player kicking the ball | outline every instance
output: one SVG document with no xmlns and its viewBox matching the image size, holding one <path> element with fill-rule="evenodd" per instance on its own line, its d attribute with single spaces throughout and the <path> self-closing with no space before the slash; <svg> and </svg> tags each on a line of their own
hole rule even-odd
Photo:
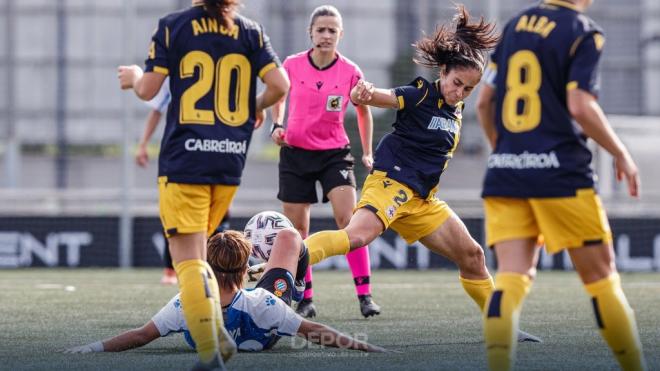
<svg viewBox="0 0 660 371">
<path fill-rule="evenodd" d="M 294 293 L 294 272 L 299 271 L 306 272 L 308 258 L 306 249 L 298 232 L 293 228 L 285 228 L 278 231 L 263 274 L 254 289 L 244 289 L 243 284 L 248 268 L 248 260 L 253 247 L 241 232 L 229 231 L 219 233 L 209 239 L 208 250 L 208 261 L 220 283 L 220 294 L 225 326 L 238 346 L 239 351 L 259 351 L 269 349 L 283 336 L 299 336 L 311 342 L 331 347 L 359 350 L 367 352 L 386 352 L 386 349 L 357 340 L 325 325 L 304 319 L 296 313 L 290 306 Z M 194 348 L 195 344 L 189 334 L 178 293 L 149 321 L 142 327 L 127 331 L 112 338 L 68 349 L 64 353 L 118 352 L 143 346 L 160 337 L 183 332 L 189 345 Z"/>
</svg>

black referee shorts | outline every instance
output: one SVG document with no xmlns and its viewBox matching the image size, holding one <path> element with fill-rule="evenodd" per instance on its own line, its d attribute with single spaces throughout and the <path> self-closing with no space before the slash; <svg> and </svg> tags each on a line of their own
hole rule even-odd
<svg viewBox="0 0 660 371">
<path fill-rule="evenodd" d="M 338 149 L 313 151 L 294 147 L 282 147 L 280 151 L 279 172 L 279 186 L 278 199 L 284 202 L 295 203 L 317 203 L 316 182 L 321 182 L 323 194 L 322 202 L 328 202 L 327 194 L 334 188 L 340 186 L 351 186 L 356 189 L 356 183 L 354 171 L 354 158 L 350 152 L 350 146 Z"/>
</svg>

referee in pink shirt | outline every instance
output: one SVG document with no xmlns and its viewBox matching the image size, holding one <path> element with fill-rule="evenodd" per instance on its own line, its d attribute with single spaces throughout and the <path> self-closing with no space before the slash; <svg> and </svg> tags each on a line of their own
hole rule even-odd
<svg viewBox="0 0 660 371">
<path fill-rule="evenodd" d="M 324 5 L 316 8 L 310 18 L 309 34 L 313 48 L 290 56 L 282 63 L 292 84 L 289 94 L 289 113 L 286 127 L 282 124 L 285 115 L 286 97 L 273 106 L 273 124 L 271 134 L 273 141 L 281 146 L 279 168 L 279 190 L 278 197 L 283 203 L 284 214 L 290 219 L 304 238 L 309 234 L 310 206 L 318 201 L 315 182 L 321 182 L 323 193 L 323 202 L 331 202 L 338 228 L 343 228 L 348 224 L 356 204 L 356 182 L 354 172 L 354 159 L 350 152 L 349 139 L 344 128 L 344 118 L 350 98 L 350 91 L 363 76 L 359 67 L 336 50 L 343 33 L 341 14 L 334 6 Z M 347 259 L 353 276 L 362 315 L 367 317 L 379 314 L 381 309 L 371 298 L 369 249 L 365 246 L 348 254 Z M 373 120 L 369 106 L 355 105 L 363 152 L 362 162 L 370 171 L 373 163 L 372 146 Z M 296 312 L 309 319 L 317 314 L 312 300 L 312 269 L 310 265 L 305 278 L 306 287 L 303 300 L 299 303 Z"/>
</svg>

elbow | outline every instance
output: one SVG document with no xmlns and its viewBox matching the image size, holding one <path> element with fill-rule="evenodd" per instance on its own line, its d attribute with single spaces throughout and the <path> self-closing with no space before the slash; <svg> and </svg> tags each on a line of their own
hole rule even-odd
<svg viewBox="0 0 660 371">
<path fill-rule="evenodd" d="M 476 113 L 478 118 L 480 119 L 485 116 L 485 113 L 488 112 L 488 105 L 484 103 L 479 101 L 476 106 Z"/>
<path fill-rule="evenodd" d="M 586 122 L 590 117 L 596 113 L 597 109 L 597 102 L 592 95 L 579 89 L 573 89 L 568 92 L 567 101 L 567 107 L 570 114 L 578 123 Z"/>
<path fill-rule="evenodd" d="M 584 122 L 583 118 L 587 115 L 588 109 L 588 105 L 583 102 L 579 100 L 574 100 L 568 99 L 568 109 L 570 114 L 575 120 L 579 122 Z"/>
<path fill-rule="evenodd" d="M 280 101 L 285 97 L 288 92 L 290 88 L 290 83 L 289 79 L 285 77 L 285 78 L 273 87 L 275 92 L 277 96 L 277 100 Z"/>
<path fill-rule="evenodd" d="M 143 331 L 138 331 L 133 334 L 131 341 L 130 348 L 135 348 L 143 346 L 151 342 L 153 340 L 152 339 L 148 334 Z"/>
<path fill-rule="evenodd" d="M 493 112 L 493 101 L 491 100 L 484 99 L 480 97 L 477 101 L 476 106 L 476 113 L 480 121 L 484 121 L 482 119 L 486 117 L 491 112 Z"/>
<path fill-rule="evenodd" d="M 148 101 L 154 98 L 158 91 L 152 91 L 148 89 L 146 89 L 143 85 L 139 85 L 134 88 L 135 93 L 140 99 L 144 101 Z"/>
</svg>

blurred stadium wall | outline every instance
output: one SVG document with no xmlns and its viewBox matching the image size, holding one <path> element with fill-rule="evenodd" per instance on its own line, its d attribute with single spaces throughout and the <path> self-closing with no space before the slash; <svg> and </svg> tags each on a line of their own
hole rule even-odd
<svg viewBox="0 0 660 371">
<path fill-rule="evenodd" d="M 150 230 L 157 227 L 156 161 L 161 130 L 155 134 L 150 148 L 152 161 L 147 170 L 136 167 L 132 158 L 148 109 L 131 93 L 119 91 L 116 79 L 117 64 L 143 64 L 151 33 L 161 15 L 190 4 L 189 0 L 0 0 L 0 139 L 0 215 L 4 217 L 0 231 L 30 230 L 35 224 L 41 226 L 27 237 L 20 234 L 0 235 L 0 261 L 5 250 L 19 257 L 19 246 L 32 246 L 43 255 L 54 253 L 46 247 L 82 245 L 53 231 L 63 225 L 99 225 L 108 246 L 123 246 L 115 264 L 126 265 L 139 261 L 130 246 L 142 244 L 135 238 L 141 231 L 135 220 L 147 220 Z M 602 64 L 602 103 L 612 122 L 640 164 L 644 188 L 641 200 L 633 201 L 625 196 L 625 188 L 613 181 L 611 157 L 597 150 L 595 163 L 601 178 L 601 192 L 611 216 L 629 218 L 641 229 L 629 235 L 643 234 L 646 242 L 660 235 L 659 223 L 644 224 L 633 220 L 651 221 L 660 216 L 660 173 L 656 162 L 660 151 L 660 5 L 657 0 L 597 0 L 588 13 L 606 30 L 607 42 Z M 412 64 L 410 43 L 453 15 L 452 2 L 432 0 L 245 0 L 243 13 L 263 23 L 280 58 L 310 47 L 307 32 L 310 12 L 317 6 L 328 2 L 338 7 L 344 18 L 345 35 L 339 50 L 360 65 L 368 79 L 383 87 L 407 83 L 419 74 L 432 78 L 432 73 Z M 478 195 L 487 149 L 475 118 L 473 97 L 467 101 L 461 145 L 441 183 L 441 194 L 460 215 L 475 218 L 475 233 L 480 233 L 481 202 Z M 277 149 L 272 146 L 265 129 L 255 133 L 242 185 L 233 208 L 234 215 L 242 218 L 262 209 L 277 209 Z M 473 14 L 503 21 L 523 7 L 534 3 L 527 0 L 464 0 Z M 375 141 L 390 128 L 394 113 L 376 109 Z M 326 218 L 332 214 L 329 206 L 314 207 L 313 216 Z M 350 117 L 346 125 L 350 135 L 357 139 L 356 123 Z M 355 139 L 354 151 L 359 159 L 359 141 Z M 362 179 L 365 171 L 358 165 L 358 179 Z"/>
</svg>

